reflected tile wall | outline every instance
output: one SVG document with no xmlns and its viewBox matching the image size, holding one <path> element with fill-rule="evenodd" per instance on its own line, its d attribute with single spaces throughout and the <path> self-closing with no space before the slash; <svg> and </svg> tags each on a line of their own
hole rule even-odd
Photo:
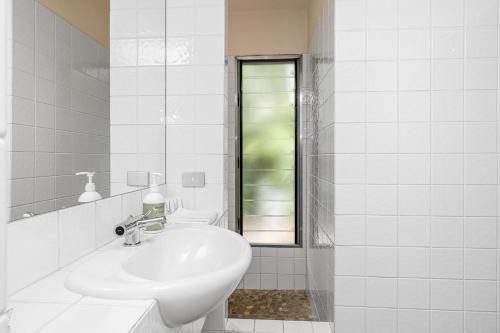
<svg viewBox="0 0 500 333">
<path fill-rule="evenodd" d="M 10 90 L 11 111 L 9 115 L 10 168 L 9 175 L 12 196 L 10 206 L 11 219 L 19 219 L 24 212 L 41 213 L 74 205 L 86 182 L 84 177 L 73 175 L 79 171 L 96 171 L 95 181 L 98 191 L 105 195 L 109 193 L 109 78 L 109 50 L 92 39 L 34 0 L 17 0 L 13 2 L 13 25 L 10 43 L 12 52 L 10 63 L 12 78 Z"/>
<path fill-rule="evenodd" d="M 308 239 L 307 256 L 307 290 L 309 294 L 315 317 L 320 320 L 329 322 L 333 329 L 334 321 L 334 252 L 335 248 L 334 227 L 334 193 L 333 152 L 334 105 L 333 58 L 333 13 L 334 1 L 324 1 L 313 37 L 310 41 L 310 54 L 306 63 L 306 71 L 309 75 L 304 82 L 305 87 L 303 98 L 306 104 L 306 119 L 305 152 L 307 164 L 306 176 L 307 182 L 306 199 L 306 219 Z"/>
<path fill-rule="evenodd" d="M 132 2 L 117 0 L 112 0 L 110 17 L 111 53 L 111 175 L 111 193 L 116 194 L 131 190 L 126 184 L 127 171 L 146 171 L 165 174 L 166 125 L 165 98 L 166 93 L 165 76 L 165 1 Z"/>
</svg>

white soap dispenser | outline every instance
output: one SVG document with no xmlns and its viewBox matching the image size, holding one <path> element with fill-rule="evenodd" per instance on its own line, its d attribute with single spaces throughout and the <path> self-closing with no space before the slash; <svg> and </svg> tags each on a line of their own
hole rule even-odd
<svg viewBox="0 0 500 333">
<path fill-rule="evenodd" d="M 143 202 L 143 213 L 146 219 L 159 218 L 165 216 L 165 201 L 164 196 L 160 193 L 159 188 L 159 178 L 163 175 L 160 173 L 151 173 L 151 181 L 150 192 L 144 197 Z M 146 228 L 145 230 L 150 232 L 159 231 L 163 230 L 164 226 L 160 222 L 160 224 L 153 225 Z"/>
<path fill-rule="evenodd" d="M 102 199 L 102 196 L 97 192 L 96 191 L 95 185 L 93 182 L 93 177 L 95 174 L 95 172 L 79 172 L 75 174 L 78 175 L 86 175 L 88 178 L 88 182 L 85 186 L 85 190 L 79 197 L 78 202 L 83 203 L 90 202 Z"/>
</svg>

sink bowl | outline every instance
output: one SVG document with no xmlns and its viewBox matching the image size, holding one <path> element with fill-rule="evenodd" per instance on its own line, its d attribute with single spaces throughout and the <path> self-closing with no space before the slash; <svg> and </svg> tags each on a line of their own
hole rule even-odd
<svg viewBox="0 0 500 333">
<path fill-rule="evenodd" d="M 157 299 L 163 320 L 168 327 L 177 327 L 191 322 L 203 317 L 227 299 L 237 286 L 249 266 L 251 259 L 251 248 L 245 239 L 232 231 L 209 225 L 167 225 L 163 233 L 155 235 L 144 235 L 141 246 L 134 248 L 124 247 L 119 243 L 115 243 L 80 266 L 69 275 L 66 281 L 67 288 L 81 294 L 95 297 L 117 299 Z"/>
</svg>

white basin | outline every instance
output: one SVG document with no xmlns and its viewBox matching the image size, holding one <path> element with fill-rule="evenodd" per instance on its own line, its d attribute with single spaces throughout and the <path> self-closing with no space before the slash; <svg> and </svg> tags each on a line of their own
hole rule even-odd
<svg viewBox="0 0 500 333">
<path fill-rule="evenodd" d="M 227 299 L 237 286 L 249 266 L 251 259 L 251 248 L 245 239 L 232 231 L 209 225 L 183 225 L 167 225 L 163 233 L 152 236 L 144 236 L 140 246 L 133 248 L 125 247 L 116 244 L 101 252 L 72 272 L 66 280 L 66 288 L 81 294 L 95 297 L 117 299 L 157 299 L 165 325 L 172 327 L 180 326 L 201 318 Z"/>
</svg>

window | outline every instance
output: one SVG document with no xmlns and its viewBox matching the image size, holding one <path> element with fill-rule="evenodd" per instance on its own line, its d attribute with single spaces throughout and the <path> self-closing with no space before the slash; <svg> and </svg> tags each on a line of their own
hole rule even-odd
<svg viewBox="0 0 500 333">
<path fill-rule="evenodd" d="M 240 90 L 238 174 L 239 194 L 239 228 L 243 236 L 251 243 L 257 245 L 294 245 L 300 242 L 297 231 L 298 211 L 297 188 L 298 184 L 297 131 L 298 116 L 297 107 L 297 60 L 240 60 Z"/>
</svg>

